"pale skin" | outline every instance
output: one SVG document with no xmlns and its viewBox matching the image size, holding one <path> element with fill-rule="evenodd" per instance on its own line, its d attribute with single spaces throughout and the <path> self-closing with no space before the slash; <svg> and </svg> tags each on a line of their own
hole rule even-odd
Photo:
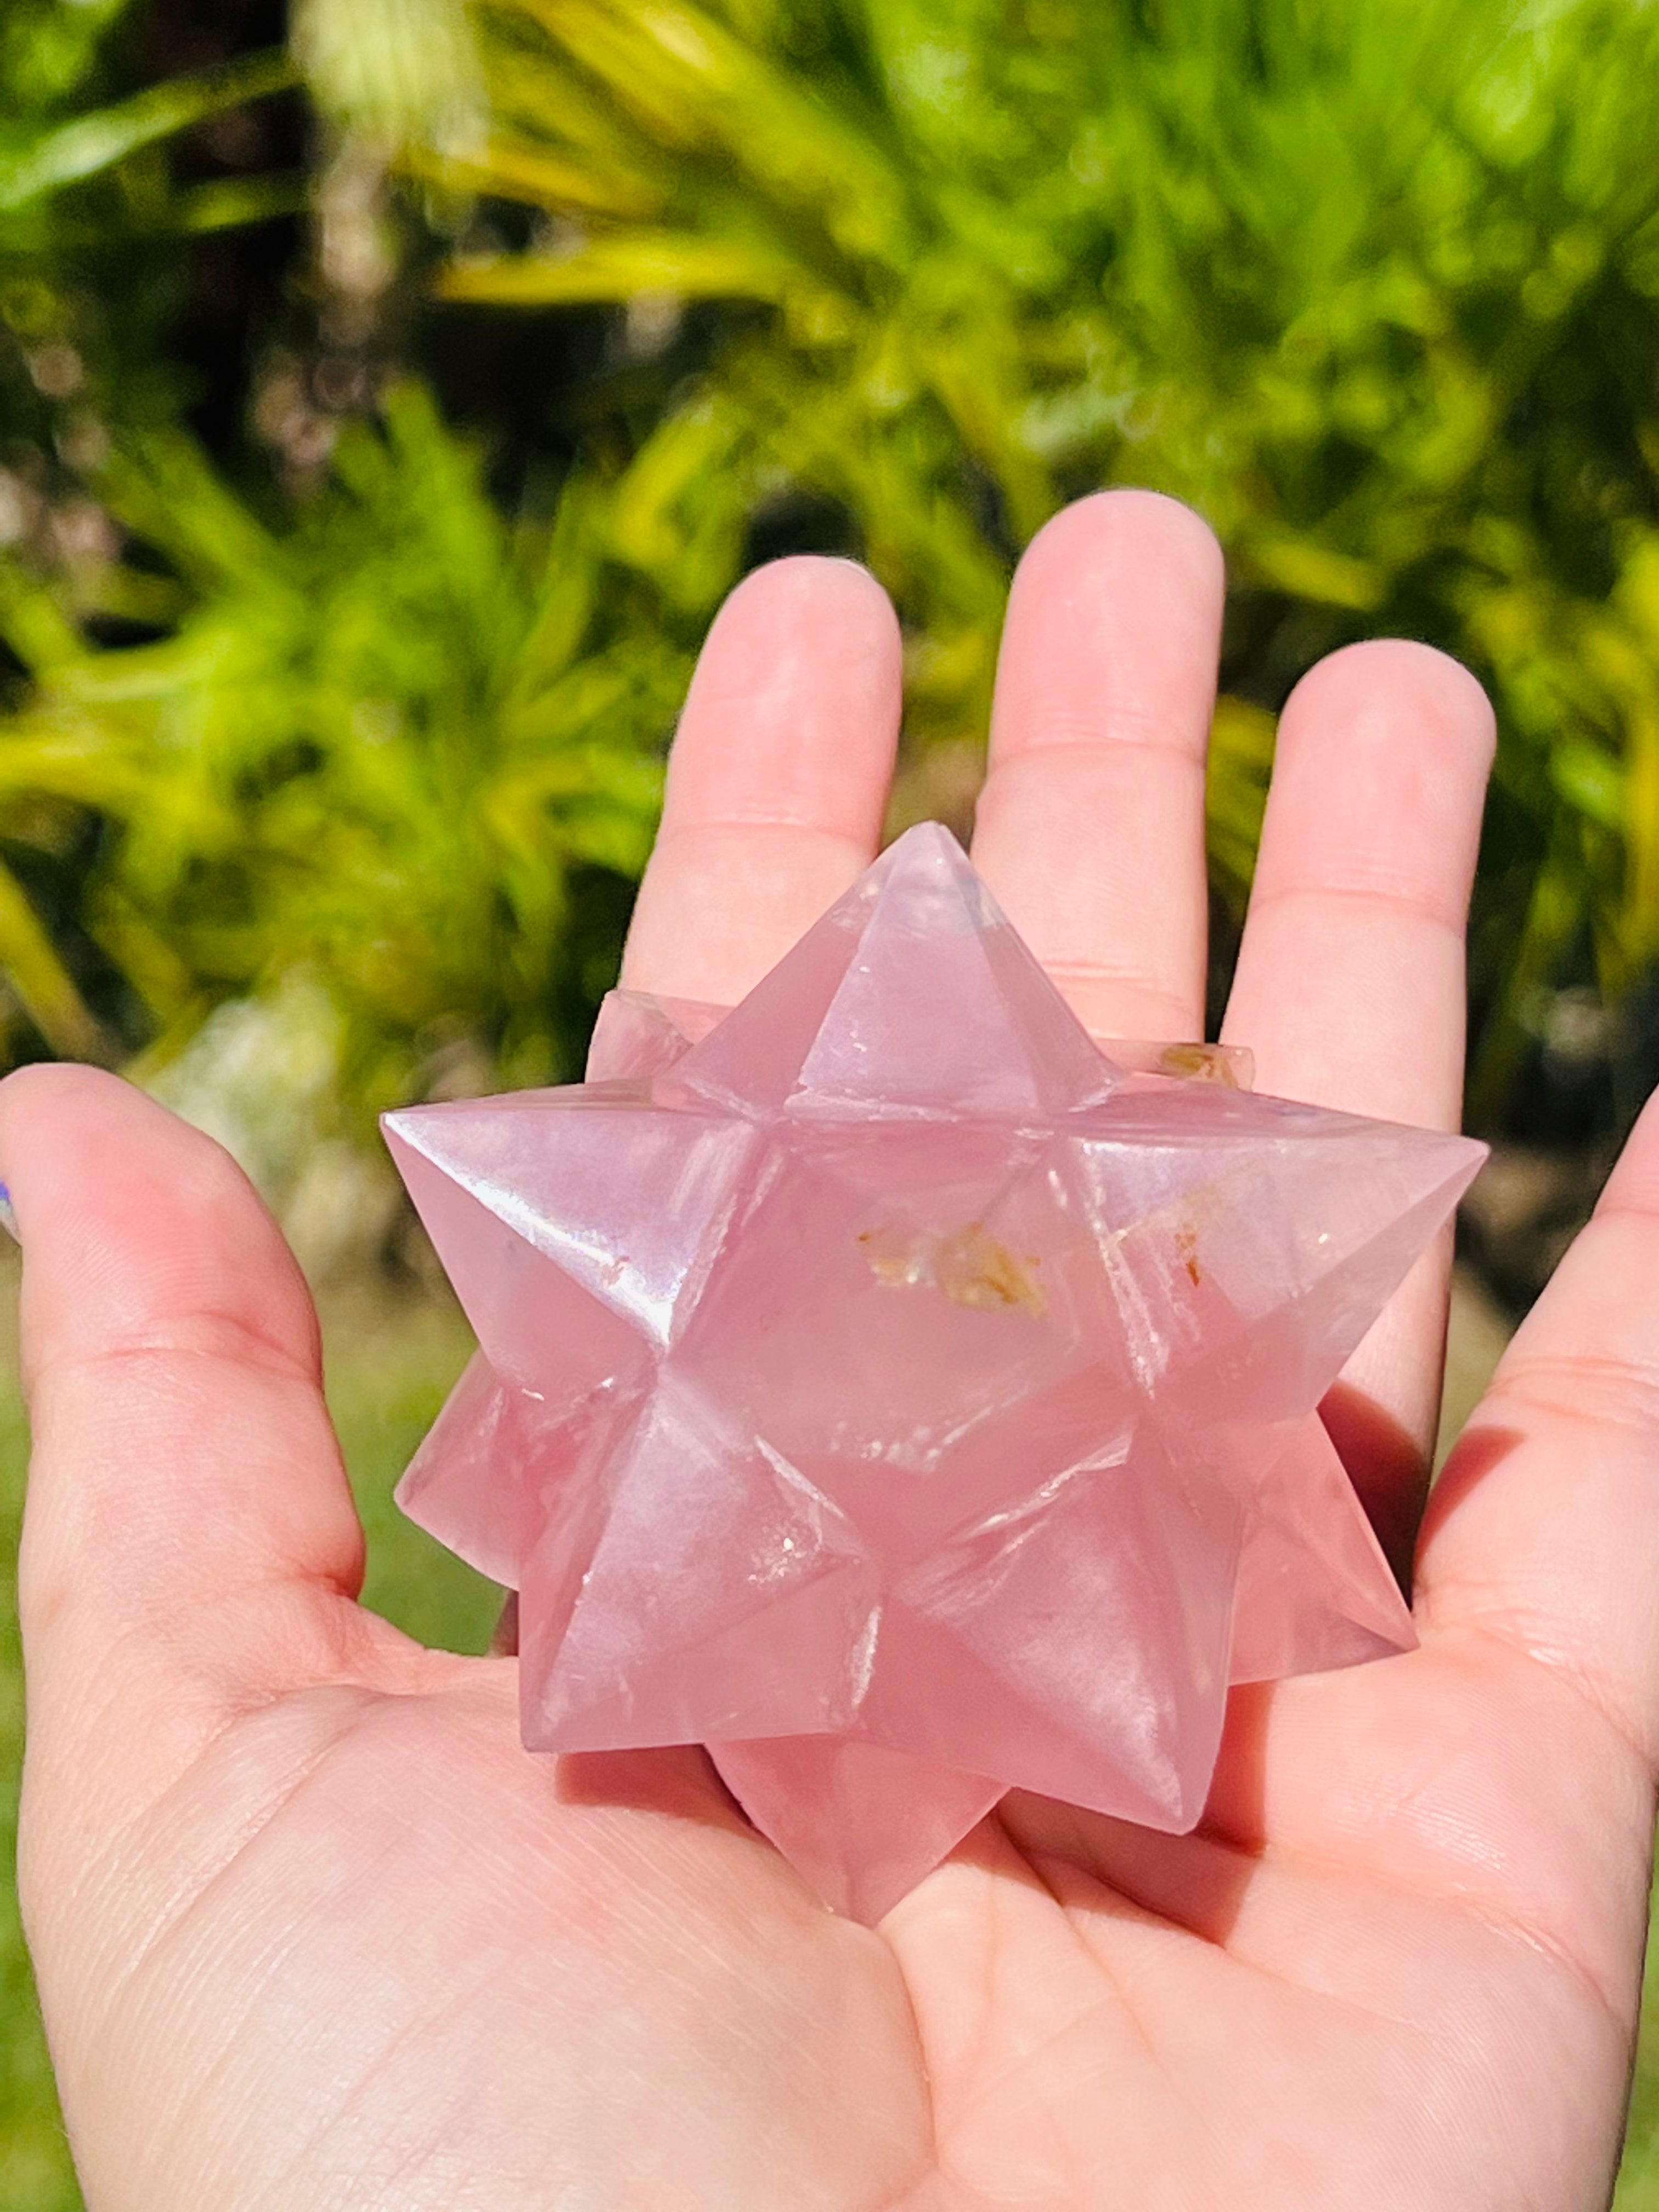
<svg viewBox="0 0 1659 2212">
<path fill-rule="evenodd" d="M 872 1931 L 833 1918 L 738 1817 L 696 1750 L 552 1761 L 519 1748 L 513 1660 L 426 1652 L 357 1604 L 362 1542 L 319 1389 L 317 1326 L 298 1271 L 250 1188 L 216 1147 L 110 1077 L 52 1067 L 0 1085 L 0 1164 L 22 1225 L 24 1358 L 35 1438 L 21 1578 L 30 1724 L 21 1882 L 65 2113 L 93 2212 L 1593 2212 L 1608 2198 L 1636 2019 L 1659 1751 L 1659 1120 L 1650 1109 L 1418 1522 L 1442 1355 L 1446 1254 L 1423 1264 L 1355 1358 L 1330 1417 L 1380 1527 L 1414 1559 L 1417 1653 L 1237 1695 L 1204 1825 L 1179 1840 L 1017 1797 Z M 1202 770 L 1223 593 L 1219 553 L 1194 516 L 1147 495 L 1086 500 L 1048 526 L 1018 570 L 1006 629 L 975 860 L 1091 1029 L 1141 1037 L 1200 1035 L 1204 931 Z M 1424 1124 L 1455 1125 L 1464 1042 L 1462 927 L 1493 731 L 1486 700 L 1462 669 L 1419 646 L 1382 642 L 1339 653 L 1305 679 L 1286 709 L 1256 886 L 1224 1035 L 1253 1047 L 1262 1089 Z M 625 970 L 634 986 L 726 1001 L 744 992 L 872 854 L 901 704 L 899 635 L 881 591 L 852 565 L 802 559 L 751 577 L 719 617 L 689 698 Z"/>
</svg>

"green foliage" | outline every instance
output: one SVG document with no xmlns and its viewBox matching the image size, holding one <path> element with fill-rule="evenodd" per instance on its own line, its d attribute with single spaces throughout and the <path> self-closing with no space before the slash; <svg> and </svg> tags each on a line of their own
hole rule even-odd
<svg viewBox="0 0 1659 2212">
<path fill-rule="evenodd" d="M 154 579 L 107 567 L 108 520 L 82 480 L 108 453 L 111 421 L 165 421 L 177 408 L 179 380 L 165 358 L 163 310 L 172 294 L 178 234 L 295 204 L 291 179 L 176 188 L 166 145 L 191 126 L 297 82 L 295 64 L 280 50 L 122 94 L 113 94 L 107 51 L 135 9 L 129 0 L 12 0 L 0 20 L 0 636 L 10 636 L 23 665 L 72 657 L 80 646 L 70 620 L 98 614 L 150 617 L 159 604 Z M 124 745 L 83 744 L 74 764 L 21 726 L 0 746 L 0 964 L 11 983 L 9 1014 L 0 1006 L 0 1036 L 20 1027 L 58 1051 L 94 1056 L 107 1046 L 76 983 L 73 951 L 78 851 L 105 805 L 131 797 Z M 55 594 L 39 589 L 41 568 L 55 569 Z"/>
<path fill-rule="evenodd" d="M 169 243 L 180 233 L 246 222 L 297 205 L 295 180 L 281 177 L 178 188 L 164 150 L 169 140 L 220 113 L 295 85 L 300 71 L 287 53 L 275 50 L 109 99 L 105 49 L 134 8 L 131 0 L 11 0 L 0 23 L 0 328 L 13 337 L 30 378 L 21 380 L 0 342 L 0 433 L 33 432 L 42 418 L 40 400 L 79 394 L 103 398 L 161 338 L 141 288 L 165 289 Z M 154 376 L 140 378 L 143 399 L 154 398 Z"/>
<path fill-rule="evenodd" d="M 190 78 L 165 82 L 112 105 L 39 129 L 0 160 L 0 216 L 13 222 L 43 210 L 68 189 L 101 177 L 132 155 L 225 110 L 294 83 L 296 73 L 285 54 L 276 52 Z"/>
<path fill-rule="evenodd" d="M 395 143 L 416 215 L 448 241 L 435 283 L 451 302 L 566 315 L 618 310 L 599 368 L 558 397 L 582 457 L 547 526 L 502 520 L 454 444 L 407 387 L 380 429 L 350 428 L 324 488 L 258 514 L 179 434 L 141 310 L 121 311 L 131 373 L 117 375 L 76 330 L 108 244 L 258 210 L 240 183 L 214 216 L 177 185 L 160 135 L 285 79 L 281 57 L 114 97 L 103 56 L 119 0 L 73 10 L 24 0 L 0 35 L 13 104 L 0 143 L 0 297 L 40 392 L 84 356 L 96 437 L 59 405 L 46 428 L 131 557 L 12 559 L 4 629 L 31 681 L 0 757 L 0 956 L 13 981 L 12 1049 L 168 1050 L 216 1001 L 301 967 L 344 1012 L 361 1104 L 426 1079 L 436 1039 L 465 1034 L 512 1075 L 568 1060 L 570 871 L 638 865 L 655 756 L 692 641 L 745 562 L 775 544 L 812 542 L 861 554 L 895 593 L 907 627 L 911 750 L 979 741 L 1007 574 L 1020 547 L 1062 501 L 1105 482 L 1147 482 L 1195 501 L 1222 534 L 1235 577 L 1211 791 L 1214 872 L 1235 905 L 1243 897 L 1271 749 L 1271 708 L 1320 651 L 1376 629 L 1425 636 L 1470 660 L 1498 696 L 1504 740 L 1475 913 L 1479 1115 L 1498 1115 L 1534 1013 L 1556 983 L 1591 976 L 1614 996 L 1659 956 L 1659 147 L 1649 121 L 1659 16 L 1636 0 L 1386 0 L 1358 12 L 1319 0 L 302 0 L 295 43 L 330 124 L 331 175 L 370 194 Z M 33 852 L 63 869 L 90 838 L 95 860 L 68 920 L 40 891 Z M 547 609 L 588 608 L 545 647 Z"/>
<path fill-rule="evenodd" d="M 1495 688 L 1505 736 L 1477 918 L 1478 981 L 1489 1009 L 1481 1087 L 1495 1103 L 1536 991 L 1588 951 L 1611 993 L 1659 952 L 1659 412 L 1650 368 L 1659 340 L 1659 141 L 1651 126 L 1659 16 L 1632 0 L 1564 0 L 1517 12 L 1508 0 L 1388 0 L 1358 11 L 1310 0 L 1184 0 L 1105 9 L 1059 0 L 489 0 L 477 9 L 495 96 L 495 137 L 463 157 L 431 145 L 412 157 L 423 173 L 553 218 L 530 252 L 458 252 L 441 278 L 448 297 L 484 303 L 720 302 L 691 319 L 701 365 L 649 432 L 641 468 L 674 483 L 699 543 L 734 554 L 746 525 L 788 490 L 832 502 L 911 627 L 913 727 L 919 740 L 982 728 L 1007 559 L 1062 500 L 1106 481 L 1146 482 L 1195 501 L 1219 530 L 1236 578 L 1229 679 L 1269 704 L 1321 649 L 1377 629 L 1425 636 L 1468 659 Z M 1260 780 L 1224 761 L 1216 846 L 1236 876 Z"/>
<path fill-rule="evenodd" d="M 130 8 L 131 0 L 84 0 L 84 5 L 64 6 L 59 0 L 11 0 L 0 28 L 0 131 L 10 149 L 26 143 L 85 89 L 106 35 Z"/>
<path fill-rule="evenodd" d="M 561 1018 L 586 980 L 568 975 L 568 896 L 576 871 L 638 873 L 655 816 L 660 735 L 687 674 L 690 656 L 606 561 L 604 488 L 589 474 L 568 482 L 548 526 L 509 529 L 485 494 L 476 459 L 443 428 L 419 386 L 391 391 L 379 425 L 353 424 L 337 444 L 327 483 L 272 526 L 231 495 L 195 447 L 177 433 L 137 441 L 110 465 L 104 489 L 118 518 L 171 563 L 177 605 L 161 641 L 108 652 L 59 622 L 43 591 L 14 592 L 7 633 L 34 682 L 0 750 L 0 785 L 65 807 L 96 805 L 114 830 L 86 889 L 85 924 L 112 963 L 143 992 L 161 1057 L 217 1001 L 304 974 L 319 983 L 348 1025 L 341 1083 L 355 1113 L 380 1108 L 422 1087 L 433 1056 L 470 1039 L 512 1080 L 542 1080 L 568 1064 Z M 63 1022 L 13 961 L 14 979 L 39 1029 L 58 1042 Z"/>
</svg>

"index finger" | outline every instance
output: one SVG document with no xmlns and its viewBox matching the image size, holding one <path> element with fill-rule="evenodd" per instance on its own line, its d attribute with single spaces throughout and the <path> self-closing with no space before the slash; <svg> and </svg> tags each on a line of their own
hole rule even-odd
<svg viewBox="0 0 1659 2212">
<path fill-rule="evenodd" d="M 624 984 L 643 991 L 729 1005 L 745 994 L 875 856 L 888 794 L 900 722 L 902 658 L 897 622 L 888 598 L 867 571 L 849 562 L 801 556 L 758 569 L 732 592 L 716 618 L 698 663 L 672 749 L 661 826 L 636 904 L 622 974 Z"/>
</svg>

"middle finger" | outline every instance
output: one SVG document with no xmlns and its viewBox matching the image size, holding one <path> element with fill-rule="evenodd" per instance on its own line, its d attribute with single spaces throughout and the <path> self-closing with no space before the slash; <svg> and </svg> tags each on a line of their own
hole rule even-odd
<svg viewBox="0 0 1659 2212">
<path fill-rule="evenodd" d="M 1115 490 L 1080 501 L 1049 521 L 1028 548 L 1014 580 L 999 661 L 988 778 L 979 802 L 974 859 L 1015 925 L 1096 1036 L 1178 1040 L 1202 1036 L 1206 932 L 1204 805 L 1206 748 L 1214 697 L 1224 580 L 1219 546 L 1192 511 L 1154 493 Z"/>
</svg>

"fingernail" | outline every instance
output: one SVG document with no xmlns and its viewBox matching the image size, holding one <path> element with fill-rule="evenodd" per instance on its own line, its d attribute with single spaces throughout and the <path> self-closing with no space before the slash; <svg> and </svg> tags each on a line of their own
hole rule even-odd
<svg viewBox="0 0 1659 2212">
<path fill-rule="evenodd" d="M 3 1182 L 0 1182 L 0 1227 L 16 1242 L 21 1244 L 21 1237 L 9 1188 Z"/>
</svg>

